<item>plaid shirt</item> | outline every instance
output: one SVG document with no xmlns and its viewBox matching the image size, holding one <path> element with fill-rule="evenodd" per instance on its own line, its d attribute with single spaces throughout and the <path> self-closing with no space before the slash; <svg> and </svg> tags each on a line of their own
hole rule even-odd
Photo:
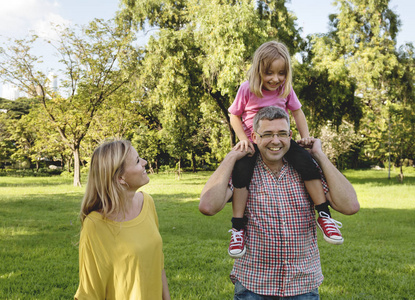
<svg viewBox="0 0 415 300">
<path fill-rule="evenodd" d="M 233 269 L 230 276 L 233 283 L 237 280 L 250 291 L 262 295 L 285 297 L 307 293 L 316 288 L 322 283 L 323 279 L 317 242 L 314 206 L 310 201 L 304 185 L 299 174 L 285 161 L 279 177 L 277 178 L 264 163 L 259 154 L 250 185 L 250 190 L 245 213 L 249 219 L 246 228 L 246 242 L 247 252 L 243 257 L 235 260 Z M 323 187 L 326 193 L 328 190 L 326 183 L 323 179 Z"/>
</svg>

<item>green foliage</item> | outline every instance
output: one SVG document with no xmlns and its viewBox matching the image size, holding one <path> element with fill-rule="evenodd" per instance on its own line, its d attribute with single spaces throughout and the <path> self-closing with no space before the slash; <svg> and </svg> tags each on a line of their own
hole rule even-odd
<svg viewBox="0 0 415 300">
<path fill-rule="evenodd" d="M 413 146 L 415 137 L 415 91 L 414 87 L 415 77 L 415 53 L 413 44 L 408 44 L 400 49 L 398 54 L 399 66 L 394 71 L 391 77 L 392 84 L 390 94 L 392 98 L 388 106 L 389 121 L 388 132 L 388 142 L 390 142 L 392 161 L 395 161 L 397 166 L 402 166 L 405 159 L 409 159 L 413 160 L 415 156 L 415 150 Z M 385 136 L 382 140 L 386 140 Z M 401 168 L 401 176 L 403 175 Z"/>
<path fill-rule="evenodd" d="M 323 143 L 323 149 L 326 154 L 332 162 L 336 163 L 338 168 L 344 168 L 345 162 L 340 160 L 343 155 L 351 152 L 355 145 L 360 143 L 361 139 L 354 131 L 352 125 L 345 122 L 337 127 L 330 124 L 323 127 L 321 131 L 321 139 Z M 342 165 L 339 164 L 342 163 Z"/>
<path fill-rule="evenodd" d="M 334 79 L 330 79 L 327 70 L 318 71 L 313 67 L 310 58 L 313 54 L 310 51 L 302 64 L 294 62 L 295 71 L 294 82 L 297 93 L 303 104 L 303 111 L 308 117 L 308 124 L 311 134 L 315 136 L 320 136 L 320 130 L 329 123 L 334 125 L 337 130 L 343 121 L 354 123 L 354 130 L 358 130 L 363 113 L 361 104 L 359 98 L 355 97 L 355 86 L 353 82 L 345 81 L 340 78 Z"/>
<path fill-rule="evenodd" d="M 400 24 L 399 18 L 389 7 L 389 0 L 370 1 L 366 0 L 339 0 L 333 2 L 339 7 L 339 13 L 330 17 L 331 23 L 331 29 L 329 33 L 312 37 L 311 60 L 313 67 L 321 74 L 327 74 L 327 80 L 332 83 L 339 82 L 341 87 L 349 88 L 354 93 L 339 102 L 345 104 L 335 107 L 337 121 L 342 118 L 341 114 L 345 113 L 347 118 L 354 123 L 356 128 L 363 139 L 360 150 L 362 160 L 382 161 L 391 155 L 399 161 L 405 158 L 413 158 L 413 151 L 407 149 L 413 135 L 412 117 L 409 112 L 413 110 L 414 101 L 413 80 L 414 74 L 413 65 L 413 52 L 410 45 L 399 53 L 395 49 L 396 37 Z M 335 93 L 342 92 L 341 88 L 335 86 Z M 401 139 L 390 139 L 396 133 Z M 304 90 L 310 89 L 308 84 Z"/>
<path fill-rule="evenodd" d="M 13 101 L 1 98 L 0 99 L 0 109 L 6 110 L 7 112 L 7 117 L 10 119 L 18 119 L 20 118 L 24 115 L 29 113 L 31 107 L 34 103 L 34 99 L 20 98 L 17 99 Z"/>
<path fill-rule="evenodd" d="M 372 109 L 376 109 L 381 99 L 371 99 L 370 95 L 382 89 L 382 82 L 391 72 L 398 62 L 394 53 L 395 40 L 399 23 L 397 16 L 388 7 L 389 0 L 368 1 L 364 0 L 340 0 L 335 2 L 339 7 L 339 14 L 332 16 L 332 30 L 326 35 L 314 37 L 315 48 L 313 46 L 314 62 L 318 69 L 328 69 L 329 77 L 335 79 L 337 75 L 351 77 L 357 85 L 357 94 L 363 94 L 364 103 Z"/>
</svg>

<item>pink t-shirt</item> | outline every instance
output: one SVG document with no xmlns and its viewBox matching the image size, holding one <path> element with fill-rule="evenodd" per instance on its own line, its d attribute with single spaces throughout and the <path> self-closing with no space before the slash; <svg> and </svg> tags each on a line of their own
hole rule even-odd
<svg viewBox="0 0 415 300">
<path fill-rule="evenodd" d="M 241 116 L 242 120 L 242 125 L 247 136 L 251 141 L 251 133 L 253 129 L 253 120 L 255 115 L 261 108 L 269 106 L 276 106 L 282 108 L 288 113 L 288 110 L 293 111 L 301 108 L 301 104 L 298 99 L 293 89 L 292 88 L 289 94 L 286 98 L 280 97 L 281 89 L 277 89 L 276 91 L 272 91 L 262 90 L 263 98 L 259 98 L 250 90 L 248 81 L 245 81 L 240 87 L 234 101 L 227 111 L 234 115 Z"/>
</svg>

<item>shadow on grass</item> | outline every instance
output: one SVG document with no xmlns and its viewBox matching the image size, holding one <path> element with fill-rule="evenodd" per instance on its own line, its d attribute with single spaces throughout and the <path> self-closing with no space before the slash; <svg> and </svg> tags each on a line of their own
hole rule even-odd
<svg viewBox="0 0 415 300">
<path fill-rule="evenodd" d="M 181 204 L 188 202 L 194 202 L 193 206 L 198 206 L 199 200 L 195 194 L 196 193 L 190 192 L 181 192 L 179 193 L 174 193 L 166 195 L 167 194 L 162 194 L 152 193 L 150 194 L 153 198 L 156 203 L 159 202 L 170 202 L 174 203 Z"/>
<path fill-rule="evenodd" d="M 336 214 L 335 218 L 343 223 L 342 233 L 345 240 L 344 244 L 340 246 L 330 245 L 324 241 L 320 232 L 318 234 L 323 273 L 325 278 L 320 290 L 323 299 L 410 299 L 415 293 L 415 288 L 413 281 L 415 274 L 415 254 L 413 250 L 413 242 L 415 238 L 415 209 L 362 208 L 356 215 L 348 216 Z"/>
<path fill-rule="evenodd" d="M 22 187 L 45 186 L 68 185 L 73 183 L 73 178 L 66 178 L 58 176 L 54 176 L 52 177 L 29 177 L 25 178 L 21 177 L 22 178 L 16 177 L 0 177 L 0 187 Z"/>
<path fill-rule="evenodd" d="M 59 232 L 71 230 L 74 228 L 79 232 L 80 223 L 78 220 L 78 216 L 80 205 L 80 199 L 78 194 L 64 194 L 44 195 L 21 195 L 12 199 L 1 199 L 0 201 L 2 208 L 0 211 L 1 229 L 3 233 L 2 240 L 17 240 L 23 238 L 26 232 L 30 239 L 33 239 L 33 235 L 43 235 L 52 232 Z"/>
<path fill-rule="evenodd" d="M 57 194 L 53 195 L 23 195 L 16 197 L 14 201 L 10 200 L 0 200 L 2 206 L 0 213 L 0 299 L 68 299 L 73 298 L 74 288 L 78 279 L 78 251 L 76 244 L 79 239 L 79 224 L 76 220 L 79 200 L 78 196 L 69 194 Z"/>
<path fill-rule="evenodd" d="M 344 171 L 345 175 L 349 181 L 353 184 L 370 184 L 376 186 L 390 186 L 411 185 L 415 185 L 415 176 L 411 175 L 404 175 L 403 182 L 398 181 L 396 174 L 391 176 L 389 180 L 387 173 L 383 171 L 382 172 L 376 171 L 356 170 L 358 171 Z"/>
</svg>

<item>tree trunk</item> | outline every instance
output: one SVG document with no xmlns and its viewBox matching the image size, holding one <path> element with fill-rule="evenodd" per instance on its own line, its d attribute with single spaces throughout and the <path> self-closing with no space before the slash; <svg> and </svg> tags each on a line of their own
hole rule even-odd
<svg viewBox="0 0 415 300">
<path fill-rule="evenodd" d="M 61 162 L 60 167 L 61 165 L 62 170 L 64 170 L 65 164 L 65 158 L 63 154 L 62 153 L 60 154 L 61 158 Z"/>
<path fill-rule="evenodd" d="M 181 176 L 181 159 L 179 159 L 178 166 L 178 170 L 177 172 L 178 178 L 176 179 L 180 180 Z"/>
<path fill-rule="evenodd" d="M 230 119 L 227 108 L 224 103 L 227 103 L 228 98 L 224 96 L 222 96 L 220 92 L 217 92 L 213 93 L 209 90 L 210 95 L 214 98 L 222 113 L 226 121 L 230 135 L 230 142 L 232 147 L 235 145 L 236 141 L 236 136 L 234 131 L 230 123 Z"/>
<path fill-rule="evenodd" d="M 403 170 L 403 162 L 404 161 L 400 160 L 400 174 L 398 176 L 398 181 L 399 183 L 403 183 L 404 179 Z"/>
<path fill-rule="evenodd" d="M 150 174 L 154 174 L 154 170 L 151 162 L 149 163 L 148 164 L 149 172 Z"/>
<path fill-rule="evenodd" d="M 74 177 L 73 186 L 81 186 L 80 171 L 80 160 L 79 145 L 75 145 L 74 148 L 73 152 L 74 164 Z"/>
<path fill-rule="evenodd" d="M 66 157 L 67 165 L 67 170 L 70 174 L 71 173 L 72 165 L 72 159 L 69 158 L 71 157 L 67 158 Z"/>
<path fill-rule="evenodd" d="M 196 161 L 195 154 L 196 153 L 192 152 L 192 167 L 193 173 L 196 173 L 197 172 L 196 165 Z"/>
</svg>

